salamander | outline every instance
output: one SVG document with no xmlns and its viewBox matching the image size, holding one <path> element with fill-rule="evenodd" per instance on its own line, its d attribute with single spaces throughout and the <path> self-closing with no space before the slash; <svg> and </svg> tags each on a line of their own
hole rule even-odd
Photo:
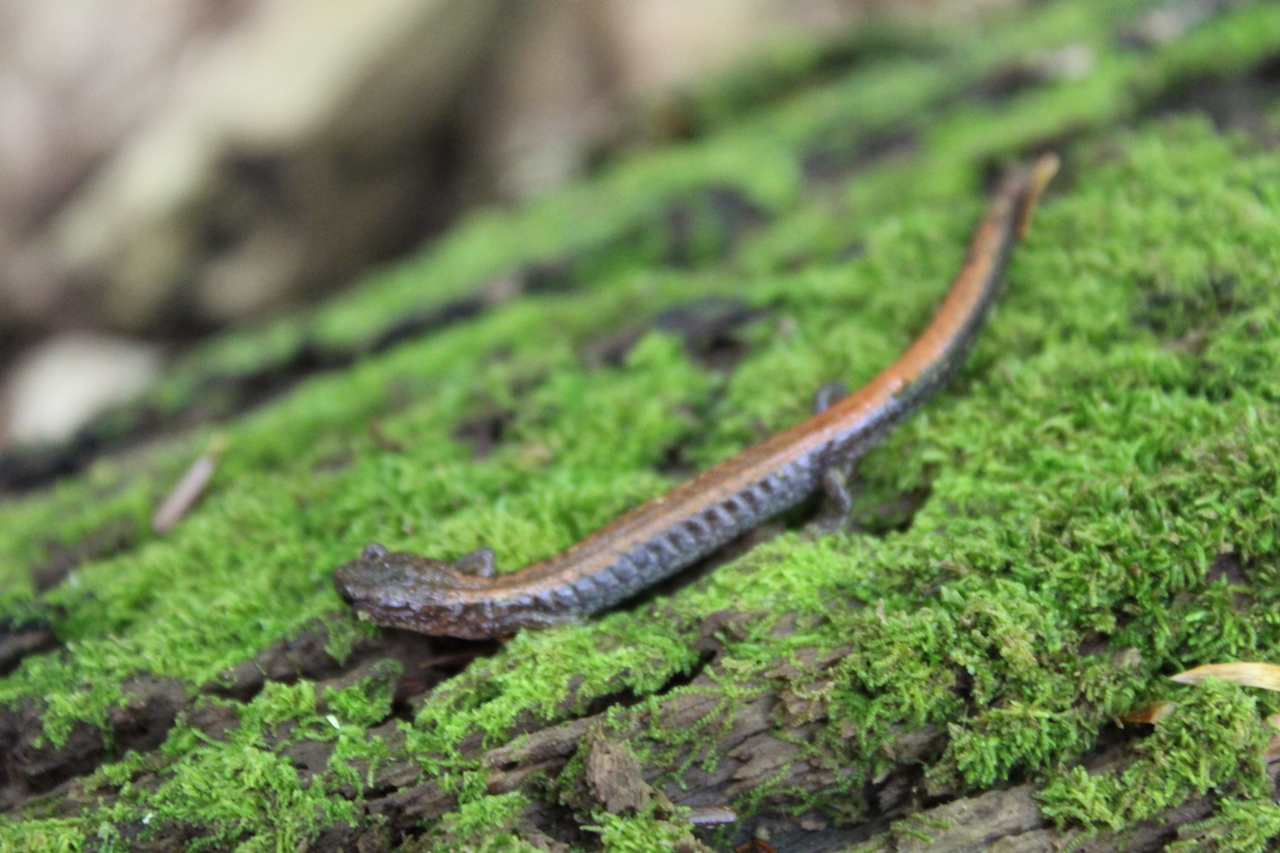
<svg viewBox="0 0 1280 853">
<path fill-rule="evenodd" d="M 933 319 L 895 362 L 857 391 L 632 510 L 555 556 L 512 573 L 495 574 L 492 553 L 485 547 L 452 561 L 390 551 L 373 543 L 358 558 L 337 568 L 334 582 L 342 598 L 374 623 L 428 634 L 477 639 L 511 635 L 518 630 L 577 620 L 615 605 L 692 564 L 771 517 L 797 504 L 822 487 L 839 495 L 839 475 L 938 390 L 957 372 L 995 298 L 1012 248 L 1025 233 L 1039 195 L 1056 170 L 1057 158 L 1047 154 L 1029 166 L 1015 169 L 1002 181 L 973 237 L 966 259 Z"/>
</svg>

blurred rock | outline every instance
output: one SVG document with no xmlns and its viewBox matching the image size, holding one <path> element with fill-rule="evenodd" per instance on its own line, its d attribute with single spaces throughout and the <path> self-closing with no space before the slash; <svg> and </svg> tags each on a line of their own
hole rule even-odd
<svg viewBox="0 0 1280 853">
<path fill-rule="evenodd" d="M 825 37 L 848 30 L 867 14 L 905 9 L 950 15 L 1011 0 L 494 0 L 0 0 L 0 366 L 27 341 L 70 328 L 98 328 L 173 342 L 273 309 L 355 278 L 365 268 L 405 250 L 448 224 L 467 203 L 519 200 L 544 192 L 580 174 L 595 155 L 618 145 L 636 106 L 781 42 Z M 11 419 L 21 433 L 29 415 Z"/>
<path fill-rule="evenodd" d="M 49 231 L 58 280 L 70 283 L 75 301 L 91 300 L 110 327 L 128 330 L 151 329 L 171 315 L 194 324 L 220 324 L 279 304 L 286 299 L 348 277 L 364 265 L 416 241 L 432 200 L 434 179 L 429 134 L 478 59 L 499 0 L 279 0 L 261 7 L 185 66 L 165 108 L 129 139 L 57 216 Z"/>
<path fill-rule="evenodd" d="M 598 20 L 597 4 L 561 0 L 513 4 L 493 47 L 491 62 L 483 69 L 460 109 L 461 156 L 468 196 L 474 202 L 528 198 L 552 188 L 579 174 L 591 152 L 613 136 L 617 127 L 610 49 Z"/>
<path fill-rule="evenodd" d="M 1152 49 L 1179 39 L 1215 15 L 1236 4 L 1232 0 L 1170 0 L 1143 12 L 1131 24 L 1122 35 L 1121 41 L 1142 49 Z"/>
<path fill-rule="evenodd" d="M 0 331 L 15 324 L 45 325 L 52 313 L 66 310 L 58 302 L 54 259 L 37 238 L 57 210 L 74 196 L 82 180 L 163 100 L 182 57 L 235 20 L 239 8 L 250 4 L 209 0 L 114 0 L 105 3 L 81 0 L 0 0 L 0 259 Z"/>
<path fill-rule="evenodd" d="M 586 4 L 575 0 L 540 0 L 511 6 L 491 63 L 483 71 L 463 123 L 468 184 L 480 198 L 522 199 L 554 187 L 581 173 L 592 154 L 616 142 L 627 110 L 704 76 L 720 72 L 758 51 L 789 40 L 820 38 L 849 29 L 872 3 L 837 0 L 702 0 L 694 4 L 680 0 L 600 0 Z"/>
<path fill-rule="evenodd" d="M 791 40 L 815 37 L 845 30 L 872 8 L 890 4 L 831 0 L 702 0 L 693 4 L 684 0 L 649 0 L 639 3 L 628 0 L 609 0 L 601 4 L 603 24 L 610 34 L 619 89 L 627 97 L 651 97 L 698 76 L 723 69 L 756 51 Z"/>
<path fill-rule="evenodd" d="M 158 347 L 121 338 L 71 333 L 49 339 L 21 356 L 10 369 L 4 388 L 2 410 L 6 412 L 4 427 L 0 432 L 0 444 L 65 440 L 95 414 L 110 405 L 129 399 L 143 389 L 159 369 L 161 361 Z"/>
</svg>

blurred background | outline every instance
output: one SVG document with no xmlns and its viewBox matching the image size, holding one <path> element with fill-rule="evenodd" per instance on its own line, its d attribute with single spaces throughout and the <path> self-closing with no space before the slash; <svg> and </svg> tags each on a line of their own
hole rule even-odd
<svg viewBox="0 0 1280 853">
<path fill-rule="evenodd" d="M 307 0 L 0 0 L 0 447 L 65 440 L 102 408 L 136 394 L 175 354 L 218 329 L 277 313 L 353 282 L 363 270 L 420 246 L 475 205 L 520 203 L 593 169 L 617 153 L 688 133 L 671 105 L 682 90 L 788 43 L 837 39 L 887 16 L 969 16 L 1016 0 Z"/>
</svg>

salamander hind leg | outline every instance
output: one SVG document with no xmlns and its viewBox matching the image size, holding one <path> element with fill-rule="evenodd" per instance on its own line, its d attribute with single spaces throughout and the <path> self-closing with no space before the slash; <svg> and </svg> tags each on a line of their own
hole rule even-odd
<svg viewBox="0 0 1280 853">
<path fill-rule="evenodd" d="M 831 467 L 823 471 L 820 481 L 820 485 L 823 496 L 823 504 L 815 523 L 820 531 L 827 532 L 835 532 L 844 526 L 852 509 L 852 499 L 848 485 L 848 475 L 842 467 Z M 815 414 L 820 414 L 850 393 L 847 386 L 838 380 L 822 384 L 815 392 L 813 398 L 813 410 Z"/>
<path fill-rule="evenodd" d="M 853 499 L 848 482 L 848 477 L 844 469 L 837 467 L 830 467 L 823 472 L 820 482 L 823 499 L 821 508 L 814 524 L 820 532 L 827 533 L 837 532 L 847 524 L 853 505 Z"/>
<path fill-rule="evenodd" d="M 850 393 L 848 387 L 842 382 L 836 380 L 822 384 L 814 393 L 812 404 L 814 414 L 820 414 L 836 402 Z"/>
</svg>

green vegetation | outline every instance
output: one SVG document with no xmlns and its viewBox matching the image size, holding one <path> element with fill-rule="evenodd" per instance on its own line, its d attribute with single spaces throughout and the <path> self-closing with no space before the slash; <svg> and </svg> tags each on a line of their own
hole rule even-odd
<svg viewBox="0 0 1280 853">
<path fill-rule="evenodd" d="M 784 768 L 732 806 L 747 814 L 765 801 L 856 819 L 865 780 L 891 764 L 886 749 L 900 733 L 932 725 L 949 734 L 944 752 L 924 768 L 927 785 L 964 792 L 1012 779 L 1042 782 L 1043 811 L 1065 826 L 1116 830 L 1209 790 L 1223 806 L 1199 831 L 1234 849 L 1257 849 L 1278 830 L 1260 757 L 1277 697 L 1221 684 L 1181 688 L 1164 677 L 1203 662 L 1280 659 L 1280 181 L 1280 154 L 1198 116 L 1164 117 L 1189 81 L 1239 80 L 1280 50 L 1280 8 L 1247 3 L 1148 53 L 1118 44 L 1115 32 L 1147 3 L 1062 0 L 966 31 L 874 33 L 849 69 L 803 85 L 821 55 L 783 54 L 773 83 L 759 75 L 686 104 L 706 137 L 641 154 L 523 211 L 479 214 L 422 255 L 311 314 L 223 338 L 179 366 L 149 402 L 166 412 L 194 405 L 206 376 L 282 362 L 301 343 L 355 350 L 404 315 L 457 297 L 528 264 L 562 264 L 569 280 L 320 376 L 223 425 L 228 449 L 206 500 L 164 540 L 146 529 L 154 503 L 209 439 L 208 429 L 172 436 L 142 457 L 106 461 L 47 492 L 0 505 L 0 612 L 52 619 L 62 650 L 29 657 L 0 684 L 0 706 L 40 698 L 47 743 L 63 743 L 77 724 L 104 727 L 136 674 L 179 681 L 189 692 L 319 619 L 336 656 L 373 631 L 344 611 L 331 586 L 332 569 L 369 541 L 451 557 L 488 543 L 508 570 L 563 547 L 674 481 L 661 473 L 672 459 L 700 468 L 805 415 L 813 389 L 836 377 L 855 387 L 888 363 L 923 323 L 959 263 L 982 204 L 983 171 L 1053 143 L 1068 165 L 1010 266 L 1009 289 L 958 381 L 859 465 L 858 532 L 825 536 L 793 528 L 670 597 L 579 625 L 523 635 L 434 690 L 392 739 L 365 733 L 391 712 L 394 666 L 340 689 L 270 682 L 253 700 L 196 699 L 235 718 L 223 736 L 210 736 L 183 712 L 158 750 L 106 763 L 82 783 L 93 808 L 0 820 L 0 850 L 118 850 L 152 826 L 196 826 L 207 849 L 293 850 L 327 827 L 356 820 L 359 791 L 378 767 L 406 758 L 458 799 L 458 807 L 414 842 L 423 851 L 488 838 L 492 851 L 531 849 L 513 836 L 534 792 L 487 794 L 484 767 L 459 742 L 495 747 L 533 726 L 582 716 L 597 699 L 626 692 L 639 700 L 605 715 L 662 785 L 719 760 L 711 745 L 741 703 L 765 691 L 788 697 L 789 721 L 826 720 L 794 759 L 840 764 L 831 786 L 816 792 L 789 789 Z M 740 330 L 747 352 L 731 371 L 709 369 L 646 323 L 665 307 L 708 295 L 741 299 L 763 313 Z M 998 98 L 982 87 L 1032 50 L 1086 44 L 1096 57 L 1085 78 L 1037 82 Z M 1132 737 L 1126 770 L 1095 775 L 1073 765 L 1120 716 L 1158 699 L 1177 702 L 1173 717 Z M 595 830 L 607 850 L 640 850 L 683 837 L 681 825 L 648 815 L 594 815 Z M 59 586 L 37 596 L 31 569 L 104 529 L 124 530 L 128 547 L 81 563 Z M 694 642 L 709 613 L 747 613 L 699 684 L 666 688 L 701 661 Z M 719 710 L 688 730 L 656 726 L 667 697 L 704 691 Z M 495 448 L 481 459 L 455 435 L 461 424 L 496 411 L 512 413 Z M 762 222 L 745 236 L 727 232 L 706 192 L 728 187 Z M 282 750 L 314 741 L 333 745 L 329 764 L 304 777 Z M 669 209 L 691 210 L 689 250 L 672 263 Z M 909 494 L 928 495 L 905 530 L 882 508 Z M 594 356 L 605 343 L 644 332 L 618 364 Z M 582 767 L 574 762 L 537 792 L 565 790 Z M 902 144 L 877 157 L 864 152 L 893 132 Z M 1280 128 L 1261 104 L 1253 127 Z"/>
</svg>

